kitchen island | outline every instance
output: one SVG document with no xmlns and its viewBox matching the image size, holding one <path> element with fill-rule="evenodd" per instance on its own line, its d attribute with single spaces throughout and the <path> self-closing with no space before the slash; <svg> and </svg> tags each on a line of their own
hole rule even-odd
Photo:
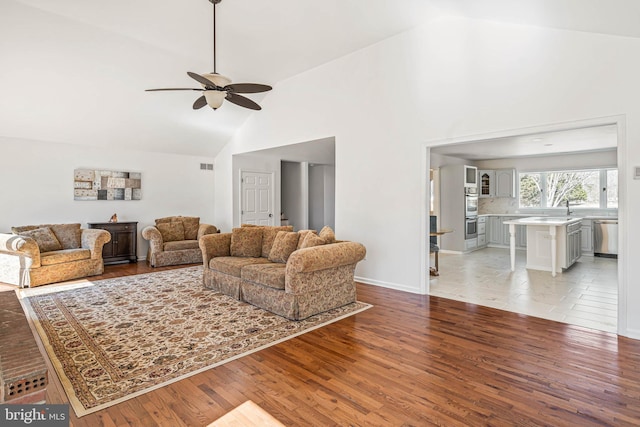
<svg viewBox="0 0 640 427">
<path fill-rule="evenodd" d="M 553 277 L 564 268 L 571 266 L 581 255 L 581 218 L 569 217 L 528 217 L 515 220 L 503 221 L 509 225 L 510 243 L 511 271 L 515 271 L 516 225 L 526 225 L 527 235 L 527 269 L 550 271 Z"/>
</svg>

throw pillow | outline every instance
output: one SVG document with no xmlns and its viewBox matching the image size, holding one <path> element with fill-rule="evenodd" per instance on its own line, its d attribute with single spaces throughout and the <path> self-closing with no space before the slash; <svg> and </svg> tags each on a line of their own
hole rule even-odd
<svg viewBox="0 0 640 427">
<path fill-rule="evenodd" d="M 73 224 L 52 224 L 50 227 L 52 231 L 60 243 L 63 249 L 76 249 L 81 247 L 81 236 L 82 232 L 80 223 L 75 223 Z"/>
<path fill-rule="evenodd" d="M 312 234 L 317 235 L 317 231 L 316 230 L 312 230 L 308 229 L 310 230 L 299 230 L 298 232 L 300 236 L 299 238 L 297 250 L 302 248 L 302 245 L 305 239 L 308 234 Z"/>
<path fill-rule="evenodd" d="M 155 220 L 156 225 L 160 224 L 160 223 L 179 222 L 181 222 L 180 216 L 169 216 L 171 217 L 166 217 L 160 218 Z"/>
<path fill-rule="evenodd" d="M 282 263 L 286 263 L 289 257 L 297 248 L 299 234 L 291 231 L 279 231 L 276 236 L 272 247 L 270 251 L 268 259 L 273 262 Z"/>
<path fill-rule="evenodd" d="M 326 241 L 322 238 L 312 233 L 307 233 L 304 239 L 304 240 L 300 246 L 301 250 L 302 249 L 310 247 L 318 246 L 326 244 Z"/>
<path fill-rule="evenodd" d="M 182 222 L 168 222 L 166 223 L 160 223 L 156 225 L 162 236 L 164 243 L 168 242 L 175 241 L 185 240 L 185 236 L 184 227 Z"/>
<path fill-rule="evenodd" d="M 284 231 L 293 232 L 293 226 L 262 226 L 260 227 L 263 231 L 262 250 L 262 257 L 268 258 L 276 236 L 279 231 Z"/>
<path fill-rule="evenodd" d="M 61 250 L 62 246 L 52 231 L 49 227 L 44 227 L 22 232 L 21 235 L 29 237 L 35 240 L 39 248 L 40 252 L 48 252 L 52 251 Z"/>
<path fill-rule="evenodd" d="M 198 232 L 200 217 L 181 217 L 182 222 L 184 229 L 184 236 L 186 240 L 196 240 Z"/>
<path fill-rule="evenodd" d="M 260 257 L 262 252 L 262 245 L 263 231 L 261 227 L 241 227 L 239 228 L 233 228 L 232 232 L 230 250 L 230 255 L 240 257 Z"/>
<path fill-rule="evenodd" d="M 321 231 L 320 230 L 319 236 L 325 240 L 327 244 L 334 243 L 336 240 L 335 234 L 333 230 L 328 226 L 324 226 Z"/>
<path fill-rule="evenodd" d="M 12 226 L 11 229 L 12 233 L 17 235 L 21 235 L 23 232 L 28 231 L 34 230 L 40 228 L 45 228 L 51 226 L 48 224 L 43 224 L 41 225 L 37 225 L 17 226 Z"/>
</svg>

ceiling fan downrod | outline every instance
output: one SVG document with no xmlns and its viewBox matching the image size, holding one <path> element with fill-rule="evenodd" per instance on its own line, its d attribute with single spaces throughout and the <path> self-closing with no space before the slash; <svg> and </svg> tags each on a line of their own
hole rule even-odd
<svg viewBox="0 0 640 427">
<path fill-rule="evenodd" d="M 247 93 L 259 93 L 269 91 L 273 88 L 267 85 L 252 83 L 238 83 L 232 84 L 230 79 L 217 73 L 216 54 L 216 15 L 215 6 L 222 0 L 209 0 L 213 5 L 213 61 L 214 69 L 212 73 L 199 74 L 191 72 L 186 72 L 190 77 L 200 83 L 201 88 L 178 88 L 148 89 L 145 91 L 197 91 L 202 92 L 201 97 L 197 98 L 193 105 L 193 109 L 199 109 L 207 105 L 215 110 L 220 107 L 225 100 L 242 107 L 254 110 L 261 110 L 260 106 L 252 100 L 241 95 Z"/>
<path fill-rule="evenodd" d="M 216 7 L 215 9 L 216 4 L 218 4 L 223 0 L 209 0 L 209 2 L 213 4 L 213 74 L 217 74 L 216 61 Z"/>
</svg>

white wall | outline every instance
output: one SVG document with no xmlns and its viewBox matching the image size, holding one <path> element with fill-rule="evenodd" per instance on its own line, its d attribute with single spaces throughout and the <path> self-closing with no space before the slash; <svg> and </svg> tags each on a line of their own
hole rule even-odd
<svg viewBox="0 0 640 427">
<path fill-rule="evenodd" d="M 231 223 L 231 157 L 235 153 L 335 135 L 336 147 L 336 231 L 338 238 L 359 241 L 367 247 L 368 259 L 359 264 L 356 272 L 361 281 L 413 292 L 421 292 L 424 240 L 425 185 L 429 162 L 424 148 L 462 137 L 623 114 L 627 120 L 621 129 L 628 143 L 618 150 L 621 159 L 640 159 L 640 86 L 636 83 L 640 70 L 640 40 L 630 38 L 449 18 L 434 22 L 349 55 L 278 84 L 263 102 L 263 110 L 251 117 L 216 159 L 216 219 L 220 224 Z M 640 337 L 640 287 L 625 285 L 630 278 L 640 276 L 640 265 L 624 261 L 640 258 L 640 247 L 630 247 L 625 237 L 621 249 L 621 333 Z M 640 216 L 640 181 L 633 181 L 630 172 L 621 171 L 620 187 L 627 199 L 621 202 L 620 218 L 629 236 L 640 236 L 640 223 L 624 220 Z"/>
<path fill-rule="evenodd" d="M 107 222 L 113 213 L 117 213 L 119 221 L 138 221 L 138 259 L 145 259 L 148 246 L 147 241 L 141 238 L 140 233 L 143 228 L 154 223 L 155 218 L 173 215 L 199 216 L 203 223 L 215 224 L 213 212 L 214 200 L 214 172 L 200 170 L 200 163 L 212 163 L 214 158 L 176 155 L 94 147 L 8 138 L 0 138 L 0 158 L 2 162 L 0 169 L 0 232 L 9 232 L 11 226 L 48 223 L 80 222 L 84 228 L 88 222 Z M 74 168 L 91 168 L 142 173 L 142 201 L 75 201 L 73 193 Z"/>
</svg>

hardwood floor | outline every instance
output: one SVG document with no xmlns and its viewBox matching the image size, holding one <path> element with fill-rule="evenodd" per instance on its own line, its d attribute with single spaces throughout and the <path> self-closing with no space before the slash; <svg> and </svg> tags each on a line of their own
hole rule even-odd
<svg viewBox="0 0 640 427">
<path fill-rule="evenodd" d="M 79 419 L 71 412 L 71 426 L 205 426 L 249 399 L 286 425 L 424 426 L 429 425 L 464 426 L 488 425 L 619 426 L 640 424 L 640 342 L 609 333 L 437 297 L 422 296 L 366 285 L 358 284 L 358 299 L 375 305 L 371 309 L 301 336 Z M 139 263 L 107 267 L 102 278 L 156 271 Z M 47 392 L 48 403 L 64 403 L 67 399 L 54 374 Z"/>
</svg>

